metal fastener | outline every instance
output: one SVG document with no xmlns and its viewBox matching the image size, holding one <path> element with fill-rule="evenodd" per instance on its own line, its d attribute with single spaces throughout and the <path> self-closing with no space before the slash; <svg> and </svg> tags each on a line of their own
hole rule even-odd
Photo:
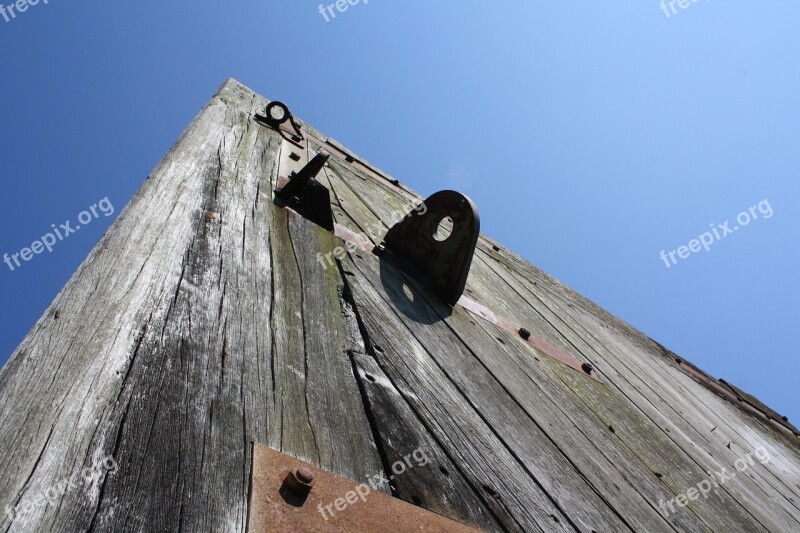
<svg viewBox="0 0 800 533">
<path fill-rule="evenodd" d="M 291 491 L 300 496 L 307 496 L 315 484 L 315 475 L 311 470 L 305 467 L 300 468 L 296 468 L 289 473 L 286 479 L 286 482 Z"/>
<path fill-rule="evenodd" d="M 594 370 L 594 366 L 587 362 L 583 362 L 581 366 L 582 369 L 585 373 L 590 374 Z"/>
</svg>

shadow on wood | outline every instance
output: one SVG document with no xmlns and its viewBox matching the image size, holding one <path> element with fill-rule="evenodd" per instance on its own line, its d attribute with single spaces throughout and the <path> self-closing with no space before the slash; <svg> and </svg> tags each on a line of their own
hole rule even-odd
<svg viewBox="0 0 800 533">
<path fill-rule="evenodd" d="M 409 318 L 420 324 L 430 325 L 438 322 L 452 314 L 453 309 L 440 300 L 436 295 L 429 294 L 424 297 L 420 292 L 426 289 L 409 279 L 386 260 L 380 259 L 380 274 L 381 282 L 385 292 L 390 298 L 396 309 Z M 432 313 L 428 301 L 441 302 L 435 309 L 436 313 Z"/>
</svg>

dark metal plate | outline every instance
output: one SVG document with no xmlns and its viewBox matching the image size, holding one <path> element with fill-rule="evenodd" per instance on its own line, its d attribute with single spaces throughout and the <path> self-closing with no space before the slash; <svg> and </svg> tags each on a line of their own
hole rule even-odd
<svg viewBox="0 0 800 533">
<path fill-rule="evenodd" d="M 480 222 L 476 206 L 469 198 L 458 192 L 446 190 L 435 193 L 424 201 L 426 209 L 422 214 L 410 214 L 391 228 L 383 239 L 386 252 L 384 258 L 422 283 L 448 304 L 455 305 L 463 293 L 479 236 Z M 448 224 L 440 224 L 446 220 Z"/>
</svg>

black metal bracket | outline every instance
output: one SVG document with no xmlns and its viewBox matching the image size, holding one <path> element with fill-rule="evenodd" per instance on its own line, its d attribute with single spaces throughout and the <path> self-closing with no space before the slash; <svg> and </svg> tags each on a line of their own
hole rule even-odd
<svg viewBox="0 0 800 533">
<path fill-rule="evenodd" d="M 288 181 L 281 187 L 275 190 L 275 203 L 283 207 L 290 207 L 306 218 L 330 231 L 334 230 L 333 216 L 331 207 L 329 190 L 313 178 L 318 174 L 330 157 L 327 152 L 321 151 L 297 173 L 293 173 L 288 177 Z"/>
<path fill-rule="evenodd" d="M 289 121 L 295 132 L 298 141 L 304 139 L 299 125 L 289 110 L 287 105 L 278 101 L 273 101 L 268 104 L 263 115 L 256 115 L 255 118 L 257 122 L 268 125 L 280 131 L 280 126 Z"/>
<path fill-rule="evenodd" d="M 401 269 L 422 283 L 448 304 L 455 305 L 463 294 L 480 232 L 480 221 L 477 209 L 471 199 L 455 191 L 445 190 L 433 194 L 421 205 L 424 209 L 416 209 L 391 228 L 375 251 Z"/>
</svg>

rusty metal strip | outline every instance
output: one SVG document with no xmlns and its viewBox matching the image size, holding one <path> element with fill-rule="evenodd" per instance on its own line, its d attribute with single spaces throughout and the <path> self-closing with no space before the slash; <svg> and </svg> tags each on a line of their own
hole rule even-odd
<svg viewBox="0 0 800 533">
<path fill-rule="evenodd" d="M 347 243 L 351 243 L 355 245 L 357 249 L 358 249 L 365 253 L 372 254 L 374 249 L 375 245 L 361 234 L 359 234 L 335 222 L 334 227 L 334 234 Z"/>
<path fill-rule="evenodd" d="M 502 317 L 499 317 L 484 305 L 477 302 L 466 296 L 462 296 L 457 303 L 475 315 L 517 336 L 522 340 L 535 348 L 540 352 L 596 380 L 601 381 L 591 366 L 562 350 L 531 334 L 523 328 Z"/>
<path fill-rule="evenodd" d="M 753 415 L 763 419 L 775 426 L 785 431 L 791 432 L 795 436 L 800 437 L 800 433 L 792 424 L 788 423 L 788 419 L 778 419 L 753 404 L 733 389 L 731 385 L 723 381 L 722 384 L 718 381 L 690 363 L 680 358 L 675 358 L 674 362 L 679 368 L 699 382 L 717 394 L 727 399 L 747 412 Z"/>
<path fill-rule="evenodd" d="M 601 381 L 592 367 L 564 351 L 529 333 L 525 334 L 526 330 L 506 319 L 497 315 L 485 305 L 479 303 L 463 294 L 457 304 L 478 317 L 500 328 L 512 333 L 523 341 L 535 348 L 539 352 L 554 359 L 583 374 L 591 377 L 597 381 Z M 374 246 L 358 234 L 339 224 L 334 224 L 334 234 L 347 243 L 351 243 L 358 249 L 366 253 L 376 255 Z"/>
<path fill-rule="evenodd" d="M 361 485 L 279 452 L 259 443 L 254 443 L 248 522 L 248 532 L 255 533 L 278 531 L 290 533 L 311 532 L 378 532 L 387 531 L 403 533 L 430 532 L 474 533 L 478 530 L 375 490 L 365 484 Z"/>
<path fill-rule="evenodd" d="M 731 391 L 737 398 L 741 402 L 748 404 L 766 415 L 769 420 L 773 420 L 797 435 L 798 431 L 794 425 L 790 423 L 788 417 L 784 416 L 772 409 L 757 398 L 722 379 L 718 379 L 720 384 Z"/>
</svg>

